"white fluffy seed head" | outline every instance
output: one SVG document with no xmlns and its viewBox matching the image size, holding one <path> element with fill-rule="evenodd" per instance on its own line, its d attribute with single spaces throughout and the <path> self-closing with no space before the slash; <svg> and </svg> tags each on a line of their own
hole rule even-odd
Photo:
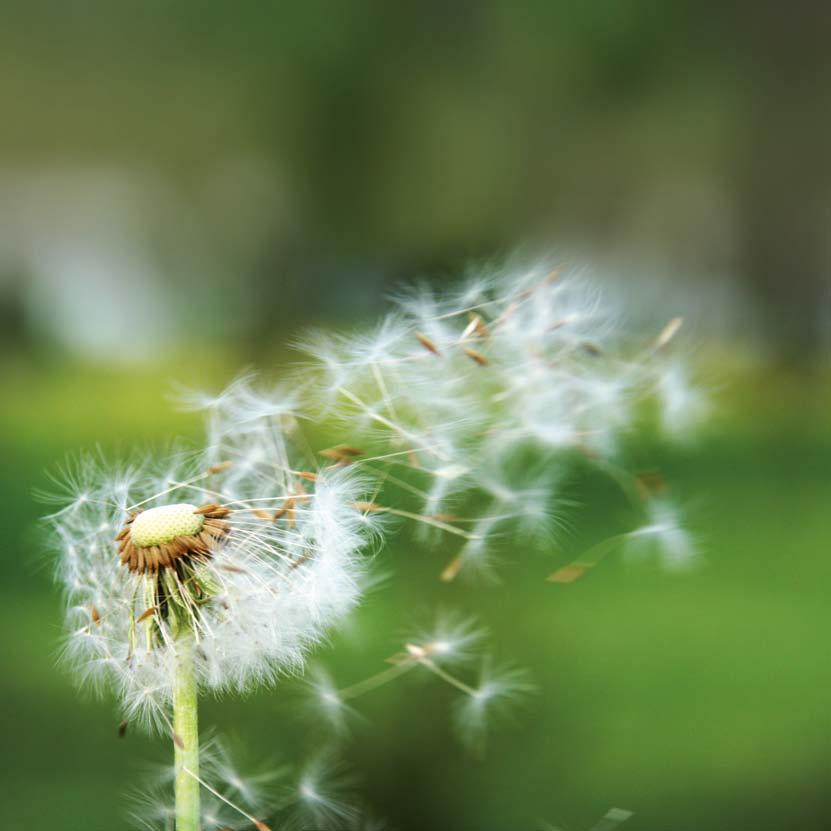
<svg viewBox="0 0 831 831">
<path fill-rule="evenodd" d="M 296 422 L 282 394 L 255 393 L 247 384 L 237 384 L 213 401 L 209 413 L 209 443 L 202 453 L 170 453 L 157 465 L 145 458 L 120 470 L 87 458 L 66 477 L 69 493 L 62 507 L 49 518 L 50 537 L 59 555 L 59 575 L 67 596 L 66 658 L 86 683 L 117 690 L 127 716 L 160 726 L 165 724 L 178 643 L 173 636 L 171 612 L 158 602 L 159 581 L 175 594 L 177 580 L 170 568 L 147 574 L 133 572 L 120 563 L 115 538 L 132 515 L 131 542 L 152 547 L 174 537 L 205 539 L 206 524 L 195 508 L 209 502 L 230 506 L 227 534 L 191 563 L 190 587 L 198 586 L 202 602 L 179 607 L 197 640 L 196 667 L 200 683 L 205 689 L 245 691 L 302 669 L 306 655 L 357 604 L 365 571 L 360 553 L 374 525 L 353 504 L 366 497 L 360 476 L 348 468 L 302 477 L 296 474 L 309 464 L 304 450 L 297 450 Z"/>
</svg>

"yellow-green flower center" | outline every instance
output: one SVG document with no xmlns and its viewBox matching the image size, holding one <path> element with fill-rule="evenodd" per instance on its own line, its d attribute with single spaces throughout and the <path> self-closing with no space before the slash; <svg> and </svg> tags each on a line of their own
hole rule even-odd
<svg viewBox="0 0 831 831">
<path fill-rule="evenodd" d="M 130 533 L 132 543 L 139 548 L 162 545 L 183 536 L 195 536 L 202 530 L 205 518 L 202 514 L 196 514 L 197 507 L 187 503 L 180 503 L 152 508 L 138 514 L 132 523 Z"/>
</svg>

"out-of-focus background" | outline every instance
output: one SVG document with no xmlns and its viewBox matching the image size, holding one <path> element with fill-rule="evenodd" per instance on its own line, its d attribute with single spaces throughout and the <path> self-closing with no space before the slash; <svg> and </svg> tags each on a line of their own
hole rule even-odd
<svg viewBox="0 0 831 831">
<path fill-rule="evenodd" d="M 612 804 L 631 809 L 637 829 L 826 829 L 831 802 L 831 667 L 827 653 L 831 483 L 831 322 L 830 7 L 814 0 L 729 5 L 714 12 L 691 2 L 338 3 L 101 2 L 4 3 L 0 30 L 0 387 L 1 391 L 0 718 L 3 738 L 1 816 L 8 828 L 126 829 L 124 792 L 140 781 L 142 759 L 163 759 L 167 749 L 135 733 L 118 740 L 116 707 L 80 696 L 56 665 L 62 608 L 38 539 L 32 488 L 49 486 L 45 472 L 73 449 L 199 437 L 199 421 L 169 403 L 173 382 L 218 387 L 247 365 L 278 374 L 289 341 L 305 326 L 360 325 L 383 310 L 385 294 L 405 279 L 451 282 L 477 262 L 498 260 L 519 248 L 587 267 L 647 333 L 682 314 L 697 368 L 714 397 L 716 415 L 700 438 L 677 449 L 636 435 L 628 452 L 664 469 L 705 554 L 700 569 L 684 577 L 614 559 L 569 588 L 543 583 L 547 561 L 526 559 L 497 586 L 470 591 L 437 583 L 435 562 L 413 561 L 404 532 L 388 555 L 395 578 L 360 611 L 353 629 L 326 651 L 340 680 L 357 680 L 383 664 L 408 618 L 443 604 L 479 611 L 492 628 L 499 652 L 531 668 L 542 691 L 512 725 L 494 734 L 485 761 L 472 759 L 450 739 L 447 690 L 408 683 L 360 702 L 369 721 L 343 749 L 368 799 L 395 829 L 587 828 Z M 206 704 L 204 721 L 236 736 L 250 758 L 296 759 L 315 748 L 317 739 L 283 706 L 279 692 Z M 604 520 L 609 494 L 586 481 L 574 531 L 553 555 L 578 554 L 581 530 Z"/>
</svg>

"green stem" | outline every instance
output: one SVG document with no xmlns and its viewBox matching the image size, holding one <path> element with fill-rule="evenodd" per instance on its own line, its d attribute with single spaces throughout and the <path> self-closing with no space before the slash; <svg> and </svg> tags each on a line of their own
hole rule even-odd
<svg viewBox="0 0 831 831">
<path fill-rule="evenodd" d="M 193 640 L 186 634 L 177 640 L 177 651 L 173 698 L 173 719 L 175 766 L 175 793 L 176 831 L 200 831 L 199 747 L 197 685 L 193 657 Z"/>
</svg>

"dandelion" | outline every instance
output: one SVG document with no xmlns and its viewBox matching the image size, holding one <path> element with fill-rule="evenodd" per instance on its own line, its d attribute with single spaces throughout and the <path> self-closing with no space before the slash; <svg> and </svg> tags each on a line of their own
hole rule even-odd
<svg viewBox="0 0 831 831">
<path fill-rule="evenodd" d="M 617 484 L 633 510 L 631 529 L 605 540 L 549 576 L 552 583 L 573 583 L 615 549 L 656 546 L 666 564 L 676 568 L 690 561 L 694 546 L 667 499 L 660 476 L 630 473 L 620 461 L 623 439 L 651 403 L 665 428 L 688 436 L 700 401 L 671 351 L 683 321 L 674 317 L 658 334 L 630 334 L 582 276 L 538 266 L 480 276 L 443 297 L 421 289 L 399 297 L 397 310 L 369 334 L 311 337 L 305 347 L 314 360 L 290 390 L 262 391 L 246 376 L 215 396 L 188 392 L 185 404 L 206 413 L 206 445 L 196 452 L 175 451 L 113 467 L 97 458 L 83 458 L 62 477 L 61 506 L 47 519 L 67 600 L 67 659 L 91 685 L 116 689 L 127 721 L 167 729 L 174 741 L 174 803 L 146 811 L 148 827 L 182 830 L 250 828 L 266 831 L 265 810 L 283 827 L 372 827 L 347 796 L 350 784 L 330 756 L 319 757 L 277 801 L 239 773 L 222 751 L 200 749 L 197 709 L 199 692 L 245 691 L 301 671 L 311 650 L 350 613 L 367 582 L 360 551 L 387 520 L 415 522 L 422 540 L 444 537 L 453 542 L 452 556 L 435 570 L 443 582 L 474 576 L 495 580 L 505 540 L 523 550 L 550 539 L 565 522 L 564 477 L 569 465 L 581 458 Z M 432 628 L 410 635 L 377 673 L 342 687 L 318 667 L 304 680 L 316 708 L 340 734 L 356 712 L 352 702 L 404 676 L 419 673 L 437 679 L 457 693 L 453 719 L 458 736 L 473 752 L 483 753 L 486 725 L 534 690 L 525 671 L 482 654 L 482 629 L 467 617 L 443 616 Z M 310 412 L 328 419 L 341 433 L 321 449 L 310 446 L 300 427 Z"/>
<path fill-rule="evenodd" d="M 198 690 L 245 690 L 301 669 L 307 652 L 356 604 L 363 575 L 359 554 L 373 523 L 353 506 L 362 495 L 360 479 L 349 469 L 317 471 L 303 447 L 293 409 L 284 396 L 255 393 L 246 382 L 238 383 L 210 403 L 207 448 L 199 453 L 170 453 L 157 465 L 144 461 L 108 471 L 99 460 L 83 459 L 67 479 L 65 504 L 48 519 L 51 539 L 59 554 L 59 572 L 67 596 L 67 659 L 91 683 L 115 687 L 128 718 L 169 729 L 176 746 L 176 831 L 199 829 L 200 784 L 197 698 Z"/>
</svg>

